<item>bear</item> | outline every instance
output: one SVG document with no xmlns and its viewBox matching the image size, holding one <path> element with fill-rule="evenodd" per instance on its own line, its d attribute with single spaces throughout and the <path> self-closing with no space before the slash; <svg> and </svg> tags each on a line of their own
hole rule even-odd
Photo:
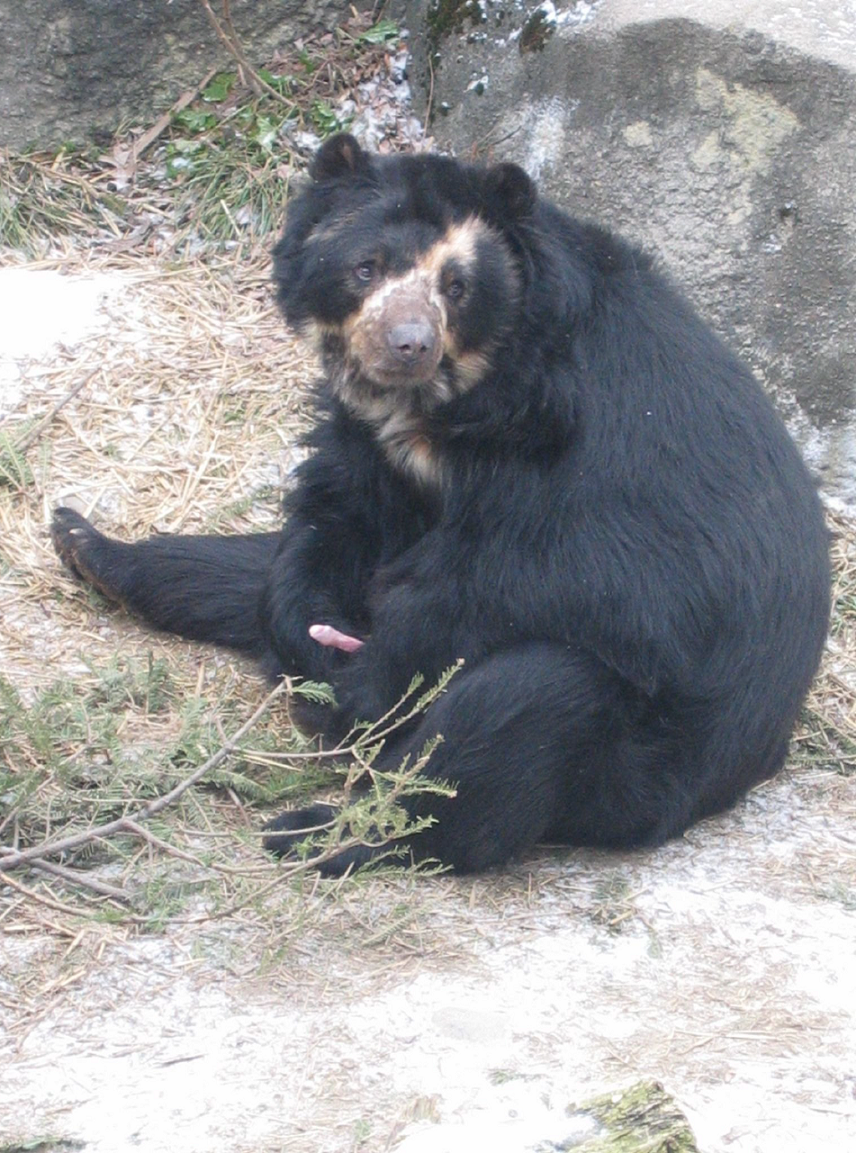
<svg viewBox="0 0 856 1153">
<path fill-rule="evenodd" d="M 399 838 L 401 856 L 468 872 L 503 866 L 540 842 L 615 849 L 655 846 L 735 803 L 752 786 L 778 772 L 824 645 L 830 606 L 828 540 L 819 495 L 794 443 L 754 377 L 699 317 L 646 253 L 593 223 L 577 220 L 542 197 L 525 171 L 511 162 L 477 166 L 433 154 L 376 156 L 342 133 L 320 146 L 274 250 L 274 279 L 285 320 L 317 344 L 323 369 L 307 455 L 286 498 L 283 532 L 233 536 L 155 536 L 133 544 L 112 540 L 68 508 L 55 511 L 52 539 L 71 570 L 156 627 L 251 655 L 275 677 L 285 674 L 330 683 L 337 702 L 311 722 L 327 742 L 394 709 L 417 673 L 430 685 L 457 661 L 463 665 L 428 709 L 388 736 L 375 767 L 392 769 L 441 734 L 424 775 L 452 785 L 452 795 L 422 794 L 406 799 L 408 817 L 428 826 Z M 318 803 L 280 815 L 270 826 L 267 847 L 285 854 L 335 810 Z M 381 850 L 370 838 L 322 864 L 333 875 L 374 860 Z"/>
</svg>

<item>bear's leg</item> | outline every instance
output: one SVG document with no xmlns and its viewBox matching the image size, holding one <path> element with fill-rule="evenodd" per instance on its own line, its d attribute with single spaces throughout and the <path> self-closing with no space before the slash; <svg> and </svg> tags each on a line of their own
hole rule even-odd
<svg viewBox="0 0 856 1153">
<path fill-rule="evenodd" d="M 434 858 L 462 873 L 499 866 L 540 840 L 555 839 L 564 843 L 627 846 L 659 839 L 681 799 L 673 796 L 666 759 L 673 753 L 646 728 L 647 702 L 592 657 L 549 644 L 530 644 L 510 649 L 456 675 L 413 733 L 385 750 L 374 764 L 381 769 L 396 769 L 404 756 L 417 757 L 428 739 L 443 734 L 423 774 L 453 784 L 457 790 L 453 799 L 430 794 L 406 801 L 410 816 L 434 815 L 437 823 L 410 838 L 405 845 L 415 859 Z M 277 831 L 265 841 L 270 850 L 285 855 L 305 834 L 298 831 L 319 824 L 320 806 L 283 814 L 268 827 Z M 322 871 L 338 875 L 350 865 L 363 864 L 374 855 L 371 848 L 357 848 L 323 864 Z"/>
<path fill-rule="evenodd" d="M 157 536 L 131 544 L 110 539 L 99 532 L 86 519 L 67 507 L 56 509 L 50 531 L 58 554 L 70 569 L 105 595 L 157 627 L 190 639 L 216 643 L 263 659 L 270 648 L 257 609 L 281 536 L 280 532 L 239 536 Z"/>
</svg>

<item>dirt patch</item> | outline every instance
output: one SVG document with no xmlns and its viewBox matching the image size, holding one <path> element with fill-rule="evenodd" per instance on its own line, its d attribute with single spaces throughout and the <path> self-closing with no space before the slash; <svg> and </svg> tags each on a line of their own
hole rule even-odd
<svg viewBox="0 0 856 1153">
<path fill-rule="evenodd" d="M 851 782 L 832 775 L 790 774 L 754 793 L 740 809 L 655 852 L 620 857 L 577 853 L 545 856 L 494 878 L 422 880 L 372 880 L 362 888 L 360 920 L 291 946 L 274 965 L 255 955 L 228 927 L 202 935 L 174 928 L 163 937 L 110 943 L 99 959 L 82 944 L 54 966 L 70 983 L 47 991 L 7 1035 L 2 1056 L 4 1091 L 0 1128 L 6 1139 L 53 1133 L 75 1138 L 97 1153 L 136 1149 L 199 1152 L 222 1149 L 328 1151 L 388 1149 L 409 1123 L 416 1149 L 475 1149 L 489 1132 L 494 1149 L 524 1150 L 562 1137 L 565 1105 L 593 1092 L 652 1076 L 665 1083 L 687 1113 L 703 1151 L 809 1153 L 850 1148 L 854 1132 L 856 981 L 853 968 L 854 799 Z M 419 908 L 402 933 L 385 932 L 382 943 L 359 944 L 372 920 L 386 920 L 392 906 L 412 900 Z M 30 937 L 7 952 L 7 984 L 44 944 Z"/>
</svg>

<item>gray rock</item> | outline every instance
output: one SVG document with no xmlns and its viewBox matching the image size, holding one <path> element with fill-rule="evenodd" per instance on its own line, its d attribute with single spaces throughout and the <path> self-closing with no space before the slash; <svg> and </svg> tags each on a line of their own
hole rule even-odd
<svg viewBox="0 0 856 1153">
<path fill-rule="evenodd" d="M 856 18 L 846 0 L 793 4 L 772 0 L 752 5 L 728 0 L 595 0 L 541 5 L 540 13 L 515 2 L 480 0 L 479 6 L 458 5 L 459 30 L 417 33 L 424 6 L 409 4 L 410 27 L 423 49 L 412 70 L 426 94 L 432 88 L 433 134 L 439 146 L 459 154 L 519 161 L 539 180 L 546 193 L 577 215 L 596 219 L 655 251 L 702 312 L 770 388 L 828 492 L 856 504 Z M 433 80 L 428 69 L 429 44 L 433 44 Z"/>
<path fill-rule="evenodd" d="M 148 125 L 155 114 L 163 111 L 186 89 L 198 83 L 211 67 L 232 67 L 231 59 L 210 25 L 198 0 L 45 0 L 0 0 L 0 146 L 19 149 L 32 144 L 51 148 L 67 140 L 81 142 L 103 134 L 108 140 L 124 120 Z M 231 0 L 232 20 L 250 60 L 259 61 L 278 46 L 288 46 L 296 36 L 314 27 L 334 27 L 348 8 L 347 0 L 280 0 L 275 4 L 260 4 L 250 0 Z M 214 12 L 222 12 L 220 0 L 213 0 Z"/>
</svg>

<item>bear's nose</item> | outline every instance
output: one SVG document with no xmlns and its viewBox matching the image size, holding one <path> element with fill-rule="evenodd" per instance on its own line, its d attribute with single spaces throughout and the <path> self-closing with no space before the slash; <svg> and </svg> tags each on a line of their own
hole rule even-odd
<svg viewBox="0 0 856 1153">
<path fill-rule="evenodd" d="M 433 354 L 436 337 L 433 327 L 427 322 L 419 321 L 395 325 L 388 333 L 387 338 L 389 346 L 395 357 L 406 365 L 416 365 Z"/>
</svg>

